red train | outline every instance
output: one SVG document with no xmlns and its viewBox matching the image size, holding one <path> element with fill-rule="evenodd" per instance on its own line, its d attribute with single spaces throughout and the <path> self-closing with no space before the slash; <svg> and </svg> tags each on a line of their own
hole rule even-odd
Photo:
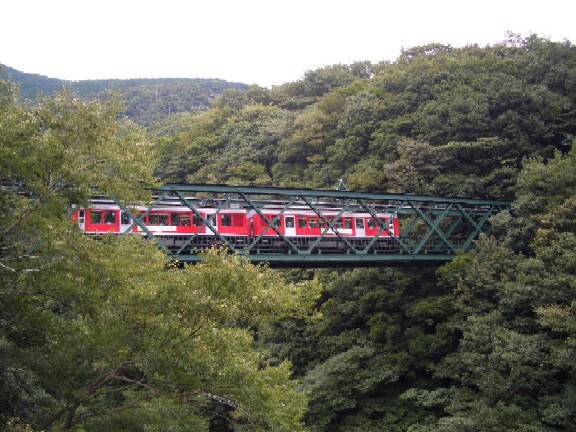
<svg viewBox="0 0 576 432">
<path fill-rule="evenodd" d="M 161 239 L 166 247 L 183 252 L 182 248 L 193 249 L 224 245 L 236 248 L 249 246 L 262 252 L 285 252 L 289 247 L 323 253 L 342 251 L 351 245 L 355 248 L 367 247 L 374 251 L 395 251 L 395 243 L 392 238 L 399 236 L 398 219 L 386 213 L 351 211 L 342 212 L 336 208 L 327 208 L 317 212 L 306 206 L 294 207 L 283 210 L 282 206 L 264 205 L 257 210 L 239 207 L 219 208 L 215 206 L 195 207 L 194 211 L 187 207 L 179 205 L 160 205 L 147 212 L 146 207 L 131 207 L 130 212 L 139 217 L 145 213 L 142 223 L 145 228 L 133 222 L 129 214 L 110 201 L 94 201 L 91 207 L 76 209 L 72 216 L 82 231 L 89 234 L 124 233 L 130 232 L 145 235 L 151 234 Z"/>
</svg>

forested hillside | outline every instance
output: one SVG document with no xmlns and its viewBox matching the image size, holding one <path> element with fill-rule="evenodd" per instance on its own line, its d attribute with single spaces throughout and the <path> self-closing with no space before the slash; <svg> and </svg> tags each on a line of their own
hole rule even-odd
<svg viewBox="0 0 576 432">
<path fill-rule="evenodd" d="M 304 72 L 303 79 L 268 89 L 257 87 L 225 89 L 204 111 L 179 111 L 141 129 L 126 119 L 118 120 L 118 101 L 83 102 L 61 95 L 50 104 L 19 106 L 9 90 L 2 100 L 0 150 L 1 180 L 25 179 L 44 200 L 33 202 L 28 195 L 2 194 L 0 206 L 2 292 L 0 296 L 0 421 L 14 430 L 165 430 L 361 432 L 382 431 L 437 432 L 576 431 L 576 139 L 576 46 L 532 36 L 512 36 L 497 46 L 455 48 L 436 44 L 406 49 L 395 62 L 334 65 Z M 158 252 L 131 239 L 86 240 L 63 222 L 63 207 L 88 197 L 92 183 L 127 200 L 141 198 L 140 180 L 333 188 L 340 178 L 353 190 L 511 199 L 514 209 L 492 219 L 494 237 L 479 239 L 475 249 L 438 268 L 363 268 L 270 270 L 218 255 L 207 257 L 207 264 L 171 272 Z M 64 179 L 84 187 L 75 192 L 58 189 L 54 181 Z M 30 252 L 37 243 L 45 245 L 42 254 Z M 95 154 L 96 142 L 109 143 Z"/>
<path fill-rule="evenodd" d="M 35 100 L 39 92 L 50 95 L 65 88 L 72 90 L 80 97 L 84 99 L 106 99 L 112 91 L 121 93 L 126 106 L 123 112 L 136 122 L 143 125 L 148 126 L 177 112 L 192 112 L 203 111 L 209 108 L 212 101 L 225 90 L 232 89 L 245 90 L 248 86 L 241 83 L 231 83 L 218 79 L 178 79 L 174 78 L 158 79 L 135 79 L 83 80 L 71 82 L 35 74 L 24 73 L 1 64 L 0 68 L 4 72 L 0 76 L 5 79 L 9 77 L 12 82 L 19 84 L 20 88 L 19 96 L 24 99 Z"/>
<path fill-rule="evenodd" d="M 228 91 L 213 104 L 213 109 L 200 115 L 182 114 L 156 127 L 164 150 L 157 172 L 162 178 L 173 181 L 270 184 L 289 186 L 331 187 L 342 177 L 353 190 L 401 192 L 499 198 L 509 198 L 522 160 L 528 156 L 550 157 L 554 148 L 566 153 L 576 132 L 575 113 L 574 48 L 569 44 L 552 43 L 534 36 L 526 39 L 513 39 L 507 44 L 484 48 L 474 46 L 458 49 L 437 45 L 408 49 L 395 63 L 338 65 L 307 72 L 301 81 L 286 84 L 269 90 L 252 86 L 247 92 Z"/>
</svg>

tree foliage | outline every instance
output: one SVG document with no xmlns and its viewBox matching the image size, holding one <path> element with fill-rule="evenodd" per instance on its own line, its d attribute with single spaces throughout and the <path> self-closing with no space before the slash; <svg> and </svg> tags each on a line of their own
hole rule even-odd
<svg viewBox="0 0 576 432">
<path fill-rule="evenodd" d="M 318 291 L 316 283 L 285 283 L 279 274 L 224 253 L 209 253 L 202 264 L 181 269 L 171 265 L 163 253 L 152 243 L 137 237 L 104 236 L 96 240 L 83 235 L 68 219 L 71 204 L 83 204 L 96 191 L 132 204 L 147 197 L 152 184 L 153 148 L 140 127 L 118 115 L 122 108 L 115 97 L 103 102 L 79 100 L 67 93 L 41 98 L 36 105 L 18 104 L 15 90 L 2 81 L 0 124 L 0 156 L 2 188 L 0 195 L 0 272 L 2 276 L 0 299 L 0 425 L 11 430 L 173 430 L 267 430 L 291 431 L 304 430 L 301 422 L 307 400 L 292 380 L 289 362 L 269 363 L 265 352 L 255 349 L 255 332 L 283 316 L 307 316 L 309 299 L 313 299 Z"/>
<path fill-rule="evenodd" d="M 493 430 L 498 427 L 508 430 L 532 430 L 536 431 L 571 430 L 575 427 L 574 394 L 574 367 L 566 360 L 573 355 L 573 308 L 576 298 L 574 242 L 574 150 L 566 156 L 557 155 L 547 163 L 537 160 L 526 161 L 519 177 L 516 219 L 532 229 L 523 232 L 522 245 L 529 243 L 530 256 L 515 255 L 518 221 L 505 219 L 505 225 L 512 233 L 503 244 L 486 238 L 479 245 L 479 252 L 463 256 L 440 270 L 442 281 L 453 289 L 456 296 L 455 307 L 458 312 L 452 317 L 453 325 L 463 332 L 458 348 L 434 367 L 436 377 L 451 380 L 453 386 L 444 388 L 443 392 L 412 389 L 403 396 L 425 407 L 442 406 L 444 414 L 413 430 Z M 535 198 L 536 185 L 547 190 Z M 537 204 L 529 210 L 523 206 Z"/>
<path fill-rule="evenodd" d="M 166 270 L 166 258 L 152 245 L 143 245 L 139 239 L 108 238 L 98 243 L 70 232 L 58 248 L 61 258 L 49 271 L 33 272 L 25 280 L 27 292 L 19 284 L 12 291 L 27 295 L 24 301 L 15 295 L 4 295 L 4 319 L 14 323 L 3 331 L 6 359 L 4 375 L 34 388 L 39 395 L 22 398 L 6 389 L 8 408 L 18 414 L 25 403 L 30 424 L 43 429 L 132 430 L 164 424 L 175 430 L 190 430 L 191 425 L 197 425 L 197 430 L 208 430 L 212 416 L 223 418 L 237 430 L 297 430 L 306 402 L 290 381 L 290 365 L 285 362 L 272 366 L 254 348 L 254 336 L 250 329 L 266 324 L 272 315 L 298 312 L 302 285 L 287 286 L 271 273 L 237 258 L 209 254 L 203 264 L 181 270 Z"/>
<path fill-rule="evenodd" d="M 332 186 L 342 177 L 352 189 L 413 192 L 416 187 L 423 193 L 512 198 L 512 188 L 523 159 L 528 156 L 550 157 L 556 148 L 564 153 L 576 131 L 574 108 L 576 103 L 572 70 L 576 67 L 576 51 L 570 43 L 551 42 L 536 36 L 511 38 L 501 44 L 487 47 L 470 46 L 458 49 L 434 44 L 405 50 L 395 63 L 335 65 L 306 72 L 301 80 L 269 89 L 253 87 L 246 92 L 228 90 L 213 102 L 212 109 L 220 113 L 227 113 L 217 132 L 219 140 L 216 151 L 210 142 L 206 147 L 213 157 L 204 161 L 204 166 L 186 165 L 186 154 L 171 152 L 171 157 L 180 159 L 185 166 L 176 169 L 181 172 L 188 170 L 194 181 L 219 182 L 231 181 L 260 184 L 325 187 Z M 428 147 L 426 154 L 435 159 L 433 172 L 426 165 L 414 166 L 405 144 L 415 142 Z M 226 179 L 222 172 L 223 167 L 245 171 L 245 175 Z M 262 125 L 264 118 L 278 126 Z M 243 168 L 241 159 L 253 159 Z M 402 178 L 402 172 L 409 172 L 409 179 Z M 268 145 L 272 150 L 261 153 Z M 257 111 L 262 118 L 253 117 Z"/>
<path fill-rule="evenodd" d="M 249 86 L 241 83 L 232 83 L 217 79 L 208 79 L 196 78 L 192 79 L 176 78 L 152 79 L 129 79 L 91 80 L 68 81 L 35 74 L 24 73 L 4 65 L 0 65 L 0 73 L 6 73 L 3 77 L 19 85 L 21 89 L 19 95 L 21 99 L 33 101 L 41 94 L 49 96 L 67 89 L 75 92 L 82 98 L 88 100 L 96 98 L 105 100 L 110 89 L 122 94 L 126 103 L 123 112 L 135 122 L 143 126 L 150 127 L 155 123 L 177 113 L 192 112 L 201 112 L 209 109 L 212 102 L 216 97 L 228 91 L 238 90 L 245 93 Z"/>
</svg>

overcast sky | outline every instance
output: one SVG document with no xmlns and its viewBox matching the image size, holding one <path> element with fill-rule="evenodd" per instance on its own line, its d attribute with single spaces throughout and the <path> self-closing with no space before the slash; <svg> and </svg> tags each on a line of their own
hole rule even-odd
<svg viewBox="0 0 576 432">
<path fill-rule="evenodd" d="M 340 63 L 368 60 L 375 63 L 384 60 L 395 61 L 402 49 L 434 42 L 449 44 L 456 47 L 477 43 L 481 46 L 492 45 L 505 39 L 507 30 L 526 36 L 534 33 L 555 41 L 568 40 L 576 44 L 576 3 L 572 0 L 393 0 L 201 0 L 7 0 L 0 8 L 2 19 L 0 23 L 0 63 L 22 71 L 67 80 L 183 77 L 188 78 L 216 78 L 268 87 L 298 80 L 309 70 Z"/>
</svg>

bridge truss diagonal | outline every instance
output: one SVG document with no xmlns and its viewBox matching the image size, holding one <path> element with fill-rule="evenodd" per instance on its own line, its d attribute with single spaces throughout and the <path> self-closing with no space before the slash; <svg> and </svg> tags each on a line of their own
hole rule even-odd
<svg viewBox="0 0 576 432">
<path fill-rule="evenodd" d="M 196 234 L 175 241 L 149 231 L 143 222 L 145 214 L 133 215 L 126 206 L 120 206 L 127 210 L 132 222 L 131 228 L 138 225 L 147 237 L 153 238 L 172 260 L 183 262 L 199 262 L 202 258 L 201 250 L 210 247 L 225 247 L 229 252 L 247 256 L 253 262 L 266 262 L 273 266 L 303 266 L 350 265 L 354 266 L 429 263 L 439 263 L 452 260 L 459 250 L 468 251 L 480 234 L 491 235 L 490 216 L 510 209 L 511 202 L 505 201 L 377 193 L 365 193 L 349 191 L 218 185 L 168 184 L 157 189 L 149 210 L 171 203 L 188 208 L 212 233 L 209 239 Z M 259 216 L 268 224 L 261 233 L 240 238 L 219 232 L 216 221 L 218 214 L 229 208 L 243 209 Z M 281 218 L 296 209 L 313 214 L 322 225 L 320 235 L 305 239 L 288 235 L 278 227 Z M 347 237 L 335 222 L 350 212 L 366 214 L 376 228 L 375 234 L 361 239 Z M 215 210 L 209 216 L 198 210 L 208 205 Z M 265 209 L 278 209 L 272 218 L 264 214 Z M 391 221 L 398 219 L 399 232 L 394 232 Z"/>
</svg>

